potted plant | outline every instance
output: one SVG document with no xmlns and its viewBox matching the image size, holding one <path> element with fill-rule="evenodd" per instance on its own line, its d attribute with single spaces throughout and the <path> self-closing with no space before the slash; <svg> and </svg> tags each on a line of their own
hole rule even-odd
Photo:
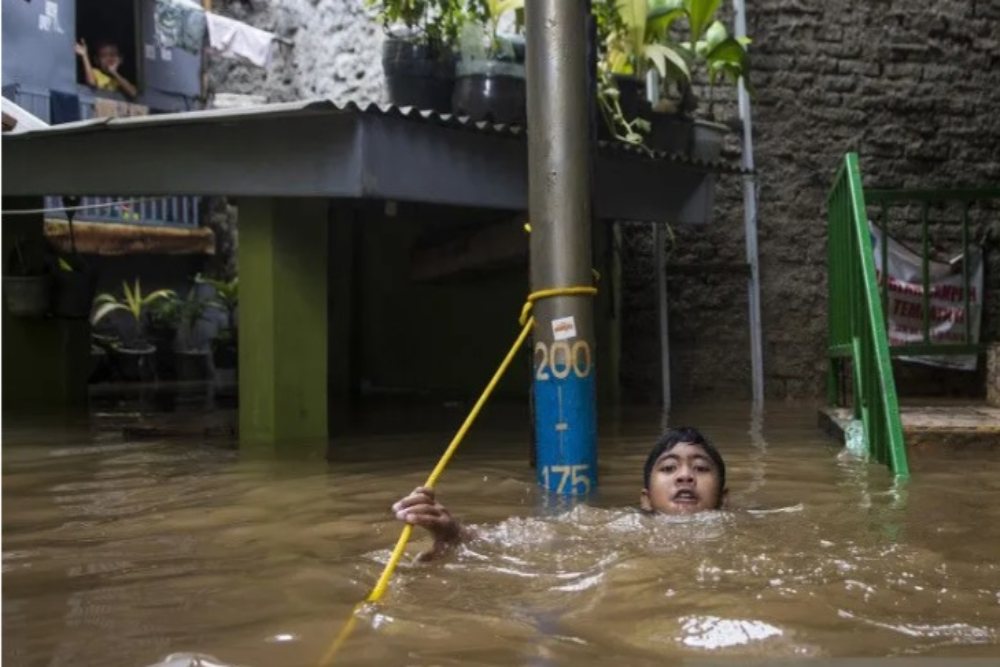
<svg viewBox="0 0 1000 667">
<path fill-rule="evenodd" d="M 453 113 L 477 120 L 488 119 L 499 123 L 522 124 L 526 123 L 526 107 L 524 41 L 520 35 L 500 36 L 500 22 L 509 12 L 522 12 L 525 0 L 471 0 L 471 19 L 463 26 L 459 41 L 459 58 L 456 68 L 456 81 L 452 104 Z"/>
<path fill-rule="evenodd" d="M 154 362 L 156 347 L 149 342 L 146 333 L 145 321 L 149 307 L 159 300 L 170 298 L 175 293 L 171 290 L 161 289 L 143 296 L 140 281 L 137 277 L 132 287 L 124 280 L 122 286 L 122 295 L 121 299 L 109 293 L 100 294 L 95 301 L 95 309 L 90 322 L 95 326 L 113 313 L 120 312 L 126 314 L 131 328 L 122 337 L 121 341 L 112 348 L 116 365 L 124 380 L 139 380 L 150 379 L 155 375 Z"/>
<path fill-rule="evenodd" d="M 238 289 L 239 281 L 238 276 L 228 280 L 205 278 L 199 278 L 200 281 L 211 286 L 215 292 L 214 296 L 209 300 L 209 305 L 224 313 L 225 324 L 221 326 L 212 344 L 214 366 L 218 369 L 236 369 L 238 365 L 238 320 L 237 316 L 238 302 Z"/>
<path fill-rule="evenodd" d="M 691 114 L 697 109 L 699 101 L 691 91 L 690 83 L 693 78 L 707 78 L 708 94 L 707 118 L 694 117 L 690 156 L 696 160 L 711 161 L 718 159 L 727 126 L 714 121 L 715 90 L 719 81 L 728 80 L 735 85 L 742 77 L 749 90 L 749 61 L 746 49 L 750 39 L 730 36 L 724 24 L 716 18 L 721 0 L 652 0 L 655 6 L 650 15 L 658 17 L 668 30 L 675 20 L 684 19 L 688 27 L 688 40 L 679 45 L 692 69 L 684 76 L 673 70 L 668 70 L 661 89 L 660 106 L 673 108 L 683 114 Z M 680 104 L 670 99 L 667 88 L 672 85 L 682 92 Z"/>
<path fill-rule="evenodd" d="M 210 303 L 201 297 L 200 290 L 201 283 L 197 281 L 195 285 L 190 289 L 185 299 L 179 301 L 179 324 L 177 332 L 176 355 L 177 378 L 182 381 L 205 380 L 211 378 L 213 374 L 212 355 L 210 347 L 210 340 L 204 326 L 204 315 Z"/>
<path fill-rule="evenodd" d="M 408 106 L 447 113 L 450 109 L 455 73 L 455 63 L 452 49 L 462 17 L 461 0 L 367 0 L 369 5 L 376 8 L 386 33 L 382 51 L 382 62 L 390 104 L 398 106 Z"/>
<path fill-rule="evenodd" d="M 147 321 L 146 330 L 149 342 L 156 348 L 155 357 L 155 366 L 158 379 L 171 380 L 177 380 L 177 359 L 175 353 L 175 349 L 181 317 L 181 309 L 182 301 L 172 292 L 165 297 L 158 299 L 149 305 L 147 312 Z"/>
<path fill-rule="evenodd" d="M 751 90 L 749 82 L 749 64 L 746 49 L 749 39 L 731 37 L 723 24 L 716 20 L 706 31 L 704 38 L 696 43 L 695 51 L 707 71 L 709 87 L 708 119 L 696 118 L 692 154 L 692 158 L 710 161 L 717 159 L 721 152 L 723 138 L 728 129 L 726 125 L 714 121 L 715 94 L 717 83 L 721 80 L 727 80 L 735 86 L 742 77 L 748 91 Z"/>
<path fill-rule="evenodd" d="M 3 297 L 8 310 L 13 316 L 35 318 L 46 316 L 51 305 L 51 276 L 45 269 L 44 263 L 40 261 L 33 262 L 21 238 L 16 238 L 3 278 Z"/>
<path fill-rule="evenodd" d="M 672 126 L 666 119 L 656 119 L 647 94 L 647 75 L 652 68 L 662 81 L 685 82 L 689 79 L 689 54 L 671 39 L 671 25 L 682 15 L 665 7 L 650 9 L 649 0 L 595 0 L 593 10 L 598 31 L 599 49 L 599 79 L 598 101 L 608 134 L 616 139 L 637 145 L 644 145 L 655 118 L 665 131 L 654 143 L 655 148 L 672 152 L 688 148 L 684 126 L 679 138 L 667 132 Z"/>
</svg>

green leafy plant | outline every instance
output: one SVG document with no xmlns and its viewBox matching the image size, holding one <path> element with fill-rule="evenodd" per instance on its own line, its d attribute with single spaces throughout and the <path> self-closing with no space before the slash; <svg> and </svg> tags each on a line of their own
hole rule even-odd
<svg viewBox="0 0 1000 667">
<path fill-rule="evenodd" d="M 502 18 L 510 12 L 518 12 L 517 24 L 519 28 L 523 23 L 523 12 L 525 0 L 469 0 L 467 12 L 467 22 L 462 30 L 461 49 L 465 57 L 471 56 L 482 59 L 513 59 L 513 49 L 500 38 L 499 30 Z"/>
<path fill-rule="evenodd" d="M 662 78 L 671 75 L 689 78 L 688 54 L 670 39 L 670 25 L 683 15 L 676 9 L 662 8 L 656 11 L 650 11 L 649 0 L 613 0 L 617 19 L 610 23 L 610 32 L 605 36 L 603 69 L 612 73 L 644 77 L 650 66 L 654 67 Z M 612 0 L 603 0 L 608 4 Z"/>
<path fill-rule="evenodd" d="M 734 86 L 742 76 L 747 89 L 751 89 L 749 78 L 749 57 L 746 47 L 752 42 L 748 37 L 732 37 L 723 23 L 716 18 L 722 0 L 654 0 L 657 7 L 654 13 L 671 18 L 671 23 L 682 17 L 688 24 L 688 39 L 680 45 L 688 55 L 694 72 L 704 69 L 709 85 L 709 116 L 714 102 L 714 90 L 719 81 L 728 79 Z M 693 74 L 688 73 L 687 82 Z"/>
<path fill-rule="evenodd" d="M 462 0 L 365 0 L 368 6 L 376 9 L 380 20 L 387 31 L 394 25 L 404 25 L 414 40 L 436 48 L 450 47 L 456 42 L 458 34 L 466 16 Z"/>
<path fill-rule="evenodd" d="M 662 7 L 651 9 L 649 0 L 596 0 L 592 6 L 597 28 L 599 43 L 599 67 L 598 104 L 608 126 L 616 139 L 638 146 L 643 146 L 644 136 L 649 130 L 649 123 L 643 118 L 627 118 L 620 105 L 620 91 L 616 80 L 616 76 L 630 76 L 643 79 L 650 68 L 654 68 L 663 80 L 677 81 L 686 85 L 690 78 L 689 62 L 691 55 L 685 48 L 672 39 L 671 25 L 684 14 L 679 7 Z"/>
<path fill-rule="evenodd" d="M 96 309 L 91 317 L 91 324 L 96 325 L 114 312 L 124 312 L 130 315 L 136 326 L 139 338 L 145 339 L 145 315 L 152 305 L 163 299 L 177 298 L 174 290 L 162 289 L 143 295 L 138 276 L 131 287 L 127 281 L 122 282 L 122 294 L 121 298 L 109 293 L 99 294 L 95 300 Z"/>
<path fill-rule="evenodd" d="M 238 276 L 227 281 L 223 280 L 203 277 L 198 275 L 195 282 L 211 285 L 215 291 L 215 295 L 207 301 L 208 305 L 219 309 L 225 312 L 227 317 L 227 326 L 219 335 L 220 342 L 231 342 L 236 345 L 238 332 L 236 311 L 238 306 L 238 300 L 239 280 Z"/>
</svg>

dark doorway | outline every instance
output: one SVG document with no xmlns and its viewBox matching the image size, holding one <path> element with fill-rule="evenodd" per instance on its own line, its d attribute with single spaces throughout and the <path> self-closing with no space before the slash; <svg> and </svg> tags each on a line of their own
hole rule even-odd
<svg viewBox="0 0 1000 667">
<path fill-rule="evenodd" d="M 76 37 L 86 42 L 93 67 L 98 67 L 97 56 L 98 50 L 102 44 L 113 44 L 118 48 L 122 61 L 119 70 L 121 75 L 141 90 L 142 86 L 139 58 L 138 4 L 137 0 L 77 0 L 76 15 Z M 86 80 L 82 64 L 78 59 L 78 81 L 85 84 Z"/>
</svg>

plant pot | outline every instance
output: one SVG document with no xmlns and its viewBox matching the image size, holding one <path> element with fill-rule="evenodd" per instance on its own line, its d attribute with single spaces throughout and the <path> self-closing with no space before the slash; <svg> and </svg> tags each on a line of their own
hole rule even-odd
<svg viewBox="0 0 1000 667">
<path fill-rule="evenodd" d="M 646 85 L 645 80 L 637 77 L 615 74 L 613 77 L 619 92 L 618 102 L 624 119 L 630 122 L 637 118 L 650 120 L 653 114 L 651 105 L 647 98 Z M 613 140 L 613 135 L 602 115 L 598 123 L 597 134 L 599 140 Z"/>
<path fill-rule="evenodd" d="M 96 273 L 90 270 L 74 271 L 61 271 L 55 272 L 53 307 L 53 314 L 57 317 L 69 319 L 85 319 L 89 317 L 93 306 L 94 293 L 96 288 Z"/>
<path fill-rule="evenodd" d="M 110 377 L 110 364 L 107 351 L 102 347 L 92 343 L 90 353 L 90 370 L 88 382 L 92 383 L 104 381 Z"/>
<path fill-rule="evenodd" d="M 156 349 L 155 356 L 155 367 L 157 377 L 162 380 L 172 380 L 177 378 L 177 360 L 173 350 L 176 336 L 176 330 L 169 326 L 157 325 L 150 325 L 147 330 L 150 341 Z"/>
<path fill-rule="evenodd" d="M 397 106 L 408 106 L 445 113 L 449 113 L 455 80 L 455 62 L 451 53 L 443 53 L 425 44 L 414 43 L 399 38 L 387 37 L 383 43 L 382 62 L 390 104 Z"/>
<path fill-rule="evenodd" d="M 155 364 L 156 346 L 148 344 L 144 345 L 139 344 L 134 348 L 128 348 L 121 346 L 115 347 L 112 352 L 116 371 L 121 379 L 127 381 L 148 381 L 155 378 Z"/>
<path fill-rule="evenodd" d="M 212 354 L 207 350 L 186 350 L 176 352 L 176 358 L 177 380 L 182 381 L 203 381 L 213 378 Z"/>
<path fill-rule="evenodd" d="M 101 348 L 108 352 L 110 351 L 119 344 L 119 339 L 114 335 L 98 333 L 92 331 L 91 336 L 92 343 L 96 346 Z"/>
<path fill-rule="evenodd" d="M 467 116 L 473 121 L 488 120 L 498 123 L 524 125 L 526 121 L 525 67 L 523 63 L 504 62 L 491 60 L 470 60 L 461 62 L 457 65 L 455 87 L 452 99 L 452 110 L 456 115 Z"/>
<path fill-rule="evenodd" d="M 653 112 L 650 119 L 651 127 L 646 143 L 652 149 L 672 155 L 679 154 L 685 156 L 689 155 L 691 151 L 693 136 L 694 121 L 678 114 L 672 114 Z"/>
<path fill-rule="evenodd" d="M 728 126 L 713 122 L 698 119 L 694 121 L 690 156 L 694 160 L 704 162 L 713 162 L 719 159 L 725 135 L 728 131 Z"/>
<path fill-rule="evenodd" d="M 37 276 L 3 276 L 3 295 L 8 311 L 13 315 L 17 317 L 35 318 L 45 316 L 49 311 L 51 304 L 51 281 L 49 275 L 41 275 Z"/>
</svg>

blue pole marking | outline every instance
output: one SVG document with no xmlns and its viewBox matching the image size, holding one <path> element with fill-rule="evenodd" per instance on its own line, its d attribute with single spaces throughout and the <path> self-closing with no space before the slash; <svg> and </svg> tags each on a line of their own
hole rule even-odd
<svg viewBox="0 0 1000 667">
<path fill-rule="evenodd" d="M 586 495 L 597 488 L 596 412 L 595 408 L 596 390 L 589 345 L 585 341 L 579 340 L 571 346 L 566 341 L 548 344 L 541 342 L 535 343 L 535 369 L 533 386 L 535 402 L 535 426 L 538 482 L 549 491 L 565 495 Z M 581 345 L 586 351 L 585 355 L 581 353 Z M 567 354 L 558 355 L 563 349 Z"/>
</svg>

